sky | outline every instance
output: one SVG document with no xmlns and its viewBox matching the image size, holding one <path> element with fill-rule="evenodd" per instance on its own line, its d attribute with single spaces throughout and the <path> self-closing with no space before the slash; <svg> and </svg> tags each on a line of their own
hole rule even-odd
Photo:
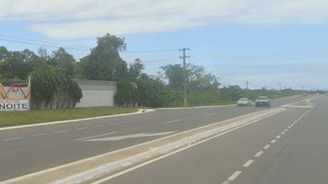
<svg viewBox="0 0 328 184">
<path fill-rule="evenodd" d="M 279 89 L 279 84 L 284 88 L 314 90 L 319 89 L 328 90 L 328 0 L 204 0 L 200 1 L 188 0 L 167 0 L 163 1 L 155 0 L 64 0 L 0 0 L 0 45 L 5 46 L 8 50 L 17 51 L 29 49 L 37 53 L 39 47 L 47 48 L 49 54 L 59 47 L 63 47 L 78 60 L 90 53 L 90 49 L 96 46 L 97 37 L 101 37 L 107 33 L 125 38 L 127 49 L 121 53 L 121 57 L 129 64 L 139 57 L 145 65 L 145 73 L 155 75 L 160 70 L 160 66 L 171 64 L 182 64 L 182 52 L 178 49 L 189 48 L 186 52 L 189 57 L 186 62 L 204 66 L 210 72 L 218 77 L 222 86 L 235 85 L 245 88 L 248 80 L 249 87 L 254 89 L 264 87 L 271 89 Z"/>
</svg>

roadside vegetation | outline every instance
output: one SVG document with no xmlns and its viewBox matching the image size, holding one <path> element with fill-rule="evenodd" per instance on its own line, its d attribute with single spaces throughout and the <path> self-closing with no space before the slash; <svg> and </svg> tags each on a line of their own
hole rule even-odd
<svg viewBox="0 0 328 184">
<path fill-rule="evenodd" d="M 0 120 L 0 127 L 19 125 L 33 124 L 38 123 L 58 121 L 64 120 L 68 120 L 84 118 L 92 117 L 103 116 L 126 113 L 137 112 L 137 107 L 120 108 L 114 107 L 94 107 L 92 108 L 82 108 L 66 109 L 46 110 L 42 110 L 20 111 L 12 111 L 10 112 L 6 111 L 0 112 L 1 119 Z"/>
</svg>

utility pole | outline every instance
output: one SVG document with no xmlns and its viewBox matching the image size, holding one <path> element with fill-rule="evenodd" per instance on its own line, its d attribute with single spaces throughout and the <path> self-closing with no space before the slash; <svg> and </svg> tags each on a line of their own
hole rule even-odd
<svg viewBox="0 0 328 184">
<path fill-rule="evenodd" d="M 189 50 L 189 48 L 182 48 L 184 49 L 179 49 L 179 51 L 183 51 L 183 56 L 180 56 L 181 59 L 183 59 L 183 68 L 184 84 L 184 106 L 186 107 L 188 106 L 187 97 L 187 87 L 186 72 L 186 58 L 190 57 L 191 56 L 186 56 L 186 50 Z"/>
<path fill-rule="evenodd" d="M 279 82 L 279 88 L 281 92 L 281 82 Z"/>
<path fill-rule="evenodd" d="M 249 82 L 247 80 L 246 83 L 246 89 L 248 90 L 249 89 L 248 86 Z"/>
</svg>

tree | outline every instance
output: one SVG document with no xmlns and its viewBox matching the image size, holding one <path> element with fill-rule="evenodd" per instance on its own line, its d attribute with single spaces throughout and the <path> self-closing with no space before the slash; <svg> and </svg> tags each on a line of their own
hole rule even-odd
<svg viewBox="0 0 328 184">
<path fill-rule="evenodd" d="M 127 65 L 125 61 L 120 57 L 119 52 L 126 49 L 126 45 L 124 41 L 124 38 L 120 38 L 113 35 L 107 34 L 102 37 L 98 37 L 97 45 L 95 48 L 91 49 L 91 53 L 85 57 L 81 59 L 79 64 L 83 70 L 83 74 L 85 78 L 89 79 L 100 80 L 118 80 L 127 76 Z"/>
<path fill-rule="evenodd" d="M 67 53 L 65 49 L 61 47 L 56 51 L 53 51 L 52 55 L 51 56 L 47 61 L 47 64 L 51 65 L 55 67 L 63 68 L 64 69 L 66 74 L 70 76 L 73 76 L 74 74 L 74 68 L 75 60 L 73 56 L 71 54 Z"/>
<path fill-rule="evenodd" d="M 132 63 L 130 63 L 128 72 L 128 76 L 131 80 L 135 81 L 141 74 L 142 70 L 146 69 L 145 68 L 144 65 L 143 65 L 141 60 L 138 58 Z"/>
<path fill-rule="evenodd" d="M 147 74 L 143 73 L 137 81 L 140 99 L 140 102 L 142 106 L 156 107 L 160 107 L 163 106 L 164 102 L 163 100 L 164 84 L 158 79 L 154 79 L 148 76 Z"/>
<path fill-rule="evenodd" d="M 138 103 L 139 99 L 139 96 L 137 88 L 135 86 L 125 79 L 120 79 L 117 83 L 117 91 L 114 97 L 114 100 L 115 104 L 121 107 L 122 106 L 134 106 Z"/>
<path fill-rule="evenodd" d="M 188 87 L 191 89 L 210 88 L 218 90 L 217 89 L 220 84 L 217 80 L 216 76 L 210 73 L 206 73 L 206 69 L 202 66 L 198 66 L 190 63 L 186 65 L 186 79 L 188 83 Z M 163 71 L 163 73 L 161 73 L 163 80 L 167 79 L 168 81 L 168 85 L 171 87 L 182 87 L 184 84 L 183 67 L 179 64 L 172 65 L 170 64 L 165 66 L 160 67 Z"/>
</svg>

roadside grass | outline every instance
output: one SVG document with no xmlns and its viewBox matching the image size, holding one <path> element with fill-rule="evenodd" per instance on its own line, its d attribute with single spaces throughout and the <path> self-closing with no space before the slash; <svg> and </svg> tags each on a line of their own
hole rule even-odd
<svg viewBox="0 0 328 184">
<path fill-rule="evenodd" d="M 68 120 L 84 118 L 100 116 L 103 116 L 119 114 L 137 112 L 138 107 L 129 107 L 125 108 L 113 107 L 95 107 L 93 108 L 82 108 L 68 109 L 46 110 L 41 110 L 19 111 L 10 111 L 12 112 L 4 111 L 0 112 L 0 127 L 12 126 L 17 125 L 22 125 L 40 123 L 51 122 L 55 121 Z"/>
</svg>

